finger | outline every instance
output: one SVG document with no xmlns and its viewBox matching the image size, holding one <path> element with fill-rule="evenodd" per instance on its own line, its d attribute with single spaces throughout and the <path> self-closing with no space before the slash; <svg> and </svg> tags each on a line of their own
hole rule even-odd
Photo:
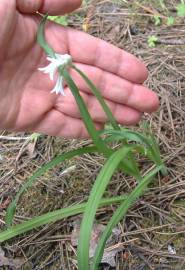
<svg viewBox="0 0 185 270">
<path fill-rule="evenodd" d="M 157 96 L 154 92 L 150 90 L 146 87 L 139 84 L 132 83 L 111 73 L 102 70 L 98 68 L 82 64 L 78 64 L 79 69 L 83 71 L 92 81 L 100 90 L 103 97 L 113 102 L 126 105 L 132 108 L 141 112 L 147 112 L 149 113 L 154 111 L 158 108 L 159 104 L 159 100 Z M 85 82 L 83 78 L 73 69 L 71 69 L 70 73 L 78 86 L 80 90 L 88 93 L 92 93 Z"/>
<path fill-rule="evenodd" d="M 42 13 L 48 13 L 51 15 L 60 15 L 71 12 L 80 6 L 82 1 L 80 0 L 67 0 L 69 1 L 61 0 L 26 0 L 28 1 L 21 0 L 17 0 L 17 7 L 19 11 L 23 13 L 27 13 L 32 14 L 38 11 Z"/>
<path fill-rule="evenodd" d="M 106 100 L 105 99 L 106 102 L 113 114 L 118 123 L 125 125 L 133 125 L 139 122 L 140 119 L 142 114 L 139 112 L 127 106 L 122 105 Z M 65 91 L 66 96 L 59 96 L 56 101 L 55 108 L 59 111 L 71 117 L 80 119 L 81 117 L 78 107 L 74 98 L 70 90 L 66 88 Z M 95 97 L 82 92 L 80 93 L 83 98 L 85 102 L 89 112 L 94 122 L 96 122 L 104 124 L 108 120 L 101 106 Z"/>
<path fill-rule="evenodd" d="M 64 53 L 64 47 L 72 57 L 74 62 L 95 66 L 108 72 L 112 73 L 125 79 L 131 81 L 135 83 L 143 83 L 144 80 L 146 80 L 148 74 L 147 70 L 145 66 L 142 62 L 132 55 L 123 50 L 116 47 L 102 40 L 89 35 L 85 33 L 68 28 L 64 28 L 54 24 L 50 23 L 47 29 L 47 38 L 50 44 L 52 44 L 53 48 L 59 52 Z"/>
<path fill-rule="evenodd" d="M 80 119 L 71 117 L 60 112 L 54 109 L 50 111 L 49 111 L 41 121 L 30 129 L 30 131 L 45 134 L 52 136 L 56 136 L 75 139 L 76 138 L 89 138 L 89 136 L 85 126 L 82 120 Z M 99 123 L 95 123 L 96 128 L 101 130 L 103 126 Z"/>
</svg>

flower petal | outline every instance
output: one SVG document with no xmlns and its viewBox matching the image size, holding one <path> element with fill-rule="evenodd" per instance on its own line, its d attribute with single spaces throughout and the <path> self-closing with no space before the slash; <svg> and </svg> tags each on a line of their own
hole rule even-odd
<svg viewBox="0 0 185 270">
<path fill-rule="evenodd" d="M 58 77 L 55 86 L 52 90 L 51 93 L 56 93 L 56 94 L 60 93 L 63 95 L 64 95 L 63 80 L 62 76 L 59 73 L 59 67 L 61 67 L 63 69 L 68 67 L 72 63 L 72 59 L 70 55 L 68 54 L 61 55 L 56 53 L 54 58 L 49 56 L 48 55 L 47 60 L 51 63 L 45 67 L 37 69 L 44 73 L 49 74 L 50 79 L 53 80 L 54 80 L 54 76 L 57 71 L 58 71 Z"/>
<path fill-rule="evenodd" d="M 46 74 L 49 74 L 49 76 L 51 80 L 54 80 L 54 75 L 57 70 L 57 68 L 55 64 L 54 66 L 51 62 L 48 66 L 41 68 L 37 69 L 40 71 L 41 71 Z"/>
<path fill-rule="evenodd" d="M 59 76 L 55 85 L 55 86 L 51 91 L 51 93 L 54 93 L 59 94 L 59 93 L 63 95 L 65 95 L 63 85 L 63 80 L 62 76 Z"/>
</svg>

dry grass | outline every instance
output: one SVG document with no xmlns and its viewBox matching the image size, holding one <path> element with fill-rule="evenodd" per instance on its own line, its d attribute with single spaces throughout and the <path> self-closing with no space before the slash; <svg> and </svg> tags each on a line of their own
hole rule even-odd
<svg viewBox="0 0 185 270">
<path fill-rule="evenodd" d="M 180 269 L 185 269 L 185 178 L 184 174 L 185 160 L 185 49 L 184 43 L 185 33 L 185 23 L 184 19 L 178 19 L 175 25 L 169 27 L 163 23 L 159 26 L 154 26 L 150 17 L 157 11 L 163 14 L 156 1 L 139 1 L 139 6 L 132 1 L 122 1 L 122 5 L 115 4 L 116 1 L 95 1 L 93 5 L 79 10 L 78 15 L 72 15 L 69 19 L 69 23 L 77 28 L 81 29 L 83 20 L 90 25 L 89 32 L 133 53 L 144 60 L 150 72 L 147 85 L 159 94 L 162 103 L 158 112 L 150 116 L 145 114 L 143 118 L 150 124 L 158 139 L 163 157 L 169 169 L 169 176 L 158 179 L 128 213 L 125 219 L 118 225 L 122 232 L 121 243 L 127 242 L 124 250 L 117 258 L 117 270 L 126 269 L 138 270 L 151 269 L 155 270 Z M 45 212 L 85 200 L 88 196 L 90 188 L 103 162 L 103 158 L 97 155 L 87 155 L 59 166 L 39 179 L 36 185 L 23 196 L 19 205 L 15 221 L 17 223 Z M 68 141 L 63 139 L 40 136 L 36 144 L 34 153 L 30 154 L 30 146 L 27 140 L 0 140 L 0 227 L 4 227 L 4 217 L 6 208 L 20 186 L 33 171 L 59 153 L 81 146 L 90 142 Z M 75 250 L 71 245 L 70 238 L 73 222 L 77 218 L 71 218 L 52 224 L 47 225 L 40 229 L 7 242 L 3 246 L 8 257 L 24 257 L 27 262 L 21 269 L 76 269 Z M 112 181 L 106 195 L 122 194 L 131 190 L 134 184 L 132 179 L 121 174 L 117 174 Z M 99 222 L 105 223 L 112 214 L 113 207 L 102 209 L 97 216 Z M 147 46 L 147 40 L 150 35 L 157 35 L 162 43 L 151 49 Z M 176 250 L 176 255 L 171 255 L 168 251 L 168 246 L 172 242 Z M 166 1 L 168 10 L 173 13 L 175 1 Z M 140 160 L 143 170 L 148 169 L 148 163 L 144 160 Z M 61 172 L 67 168 L 72 168 L 69 172 L 62 174 Z M 14 134 L 15 136 L 26 136 L 23 134 Z"/>
</svg>

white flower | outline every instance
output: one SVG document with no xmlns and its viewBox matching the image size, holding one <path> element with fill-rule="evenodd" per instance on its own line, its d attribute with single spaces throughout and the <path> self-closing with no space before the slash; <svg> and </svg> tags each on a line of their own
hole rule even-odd
<svg viewBox="0 0 185 270">
<path fill-rule="evenodd" d="M 171 254 L 176 254 L 176 251 L 174 246 L 172 245 L 174 244 L 169 244 L 168 247 L 168 252 Z"/>
<path fill-rule="evenodd" d="M 57 78 L 55 86 L 51 91 L 51 93 L 55 93 L 58 94 L 60 93 L 64 95 L 63 80 L 63 79 L 59 72 L 59 68 L 65 68 L 71 65 L 72 61 L 72 59 L 70 55 L 66 54 L 62 55 L 58 54 L 55 54 L 55 57 L 47 57 L 47 60 L 51 63 L 45 67 L 37 69 L 39 70 L 46 74 L 49 74 L 50 79 L 53 80 L 54 80 L 55 74 L 57 74 Z"/>
<path fill-rule="evenodd" d="M 63 80 L 62 76 L 58 76 L 55 86 L 51 91 L 51 93 L 56 93 L 57 94 L 62 93 L 60 94 L 65 95 L 63 85 Z"/>
</svg>

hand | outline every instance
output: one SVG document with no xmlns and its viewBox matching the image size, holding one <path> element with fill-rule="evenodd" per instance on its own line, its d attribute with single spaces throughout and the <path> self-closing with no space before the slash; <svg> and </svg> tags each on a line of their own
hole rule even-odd
<svg viewBox="0 0 185 270">
<path fill-rule="evenodd" d="M 76 8 L 81 4 L 81 0 L 52 0 L 31 0 L 27 1 L 17 0 L 0 0 L 0 64 L 0 129 L 4 129 L 12 131 L 32 131 L 57 136 L 61 136 L 71 138 L 80 138 L 88 136 L 74 99 L 69 89 L 65 87 L 66 96 L 51 94 L 50 92 L 56 82 L 51 81 L 48 76 L 38 71 L 38 68 L 48 64 L 45 54 L 36 42 L 36 35 L 40 18 L 34 11 L 38 11 L 54 15 L 69 12 Z M 55 51 L 62 54 L 69 53 L 72 57 L 75 64 L 100 88 L 103 95 L 118 122 L 124 125 L 129 125 L 136 124 L 140 119 L 143 112 L 151 112 L 156 110 L 158 106 L 158 99 L 155 93 L 141 85 L 147 77 L 147 71 L 144 65 L 136 58 L 130 54 L 116 47 L 82 32 L 67 28 L 62 27 L 51 22 L 48 22 L 46 28 L 46 38 Z M 74 71 L 70 71 L 72 76 L 81 90 L 81 93 L 87 104 L 91 115 L 97 127 L 101 128 L 107 120 L 100 106 L 82 79 Z"/>
</svg>

